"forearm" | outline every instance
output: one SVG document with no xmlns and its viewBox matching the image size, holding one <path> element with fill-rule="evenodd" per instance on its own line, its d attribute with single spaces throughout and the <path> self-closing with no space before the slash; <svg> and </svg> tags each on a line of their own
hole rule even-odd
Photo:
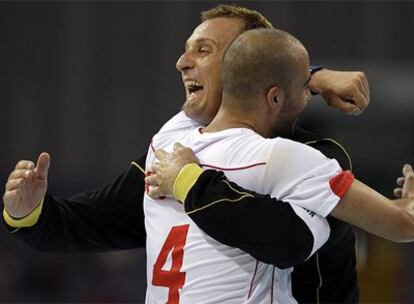
<svg viewBox="0 0 414 304">
<path fill-rule="evenodd" d="M 405 199 L 400 199 L 392 201 L 392 204 L 398 207 L 399 211 L 397 229 L 400 236 L 402 242 L 409 242 L 414 241 L 414 198 L 403 198 Z"/>
<path fill-rule="evenodd" d="M 98 189 L 82 193 L 68 199 L 58 199 L 48 194 L 45 197 L 40 216 L 37 222 L 31 227 L 16 229 L 4 223 L 13 236 L 21 240 L 34 249 L 53 253 L 66 254 L 124 249 L 144 246 L 146 237 L 144 224 L 142 200 L 145 189 L 144 182 L 144 175 L 134 164 L 114 180 Z"/>
<path fill-rule="evenodd" d="M 396 242 L 408 242 L 414 240 L 414 199 L 403 199 L 395 201 L 390 200 L 374 190 L 358 181 L 355 180 L 348 191 L 331 213 L 332 216 L 347 222 L 378 236 Z"/>
<path fill-rule="evenodd" d="M 266 195 L 261 195 L 241 188 L 225 179 L 223 173 L 211 170 L 206 170 L 198 178 L 195 184 L 187 194 L 184 201 L 185 211 L 200 228 L 210 236 L 224 244 L 242 249 L 261 261 L 275 265 L 281 268 L 290 267 L 302 262 L 309 256 L 312 250 L 314 240 L 311 231 L 301 218 L 297 216 L 295 212 L 289 204 L 278 201 Z"/>
</svg>

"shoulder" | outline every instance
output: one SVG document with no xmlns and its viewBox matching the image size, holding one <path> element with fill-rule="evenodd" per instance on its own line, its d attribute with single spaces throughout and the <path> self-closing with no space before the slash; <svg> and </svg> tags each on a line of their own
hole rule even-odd
<svg viewBox="0 0 414 304">
<path fill-rule="evenodd" d="M 200 124 L 191 119 L 182 111 L 179 112 L 179 113 L 174 116 L 164 124 L 158 132 L 158 133 L 162 133 L 181 130 L 190 129 L 192 129 L 200 126 Z"/>
<path fill-rule="evenodd" d="M 279 137 L 272 140 L 272 147 L 269 154 L 267 170 L 278 172 L 283 172 L 283 175 L 290 176 L 297 175 L 301 175 L 313 169 L 322 167 L 326 164 L 328 164 L 332 161 L 319 151 L 308 145 L 288 139 Z"/>
<path fill-rule="evenodd" d="M 317 134 L 311 133 L 302 129 L 296 128 L 292 139 L 298 142 L 302 143 L 311 147 L 319 151 L 327 157 L 332 159 L 336 159 L 341 166 L 343 170 L 352 170 L 352 161 L 350 155 L 346 149 L 344 145 L 334 139 L 329 137 L 325 137 Z"/>
<path fill-rule="evenodd" d="M 280 157 L 284 156 L 289 158 L 300 159 L 306 159 L 310 157 L 312 158 L 316 157 L 317 158 L 325 158 L 325 156 L 321 154 L 321 152 L 316 149 L 311 145 L 293 140 L 294 139 L 281 138 L 283 137 L 280 137 L 272 139 L 272 154 L 276 154 Z"/>
<path fill-rule="evenodd" d="M 174 142 L 181 141 L 183 136 L 196 129 L 200 126 L 198 123 L 192 120 L 182 111 L 181 111 L 164 124 L 160 130 L 152 137 L 150 145 L 150 150 L 154 151 L 157 149 L 164 149 L 169 146 L 173 144 Z"/>
</svg>

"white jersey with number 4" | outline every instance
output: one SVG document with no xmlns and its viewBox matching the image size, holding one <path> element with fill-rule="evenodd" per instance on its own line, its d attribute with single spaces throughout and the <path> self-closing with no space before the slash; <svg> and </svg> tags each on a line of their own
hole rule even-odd
<svg viewBox="0 0 414 304">
<path fill-rule="evenodd" d="M 242 250 L 221 244 L 204 233 L 186 214 L 182 204 L 172 199 L 154 200 L 146 195 L 144 201 L 145 221 L 147 233 L 147 286 L 146 304 L 163 304 L 244 303 L 297 303 L 292 296 L 290 275 L 292 268 L 282 270 L 271 265 L 260 262 Z M 147 169 L 155 160 L 154 149 L 163 149 L 170 153 L 173 149 L 173 143 L 178 142 L 194 150 L 201 163 L 206 167 L 220 168 L 228 178 L 245 188 L 289 202 L 296 213 L 310 227 L 314 240 L 313 253 L 325 243 L 329 235 L 329 225 L 324 217 L 333 209 L 340 199 L 331 189 L 329 181 L 342 172 L 337 162 L 329 159 L 310 147 L 283 138 L 265 139 L 250 129 L 242 128 L 235 128 L 213 133 L 201 133 L 201 129 L 181 112 L 168 122 L 153 138 L 147 160 Z"/>
</svg>

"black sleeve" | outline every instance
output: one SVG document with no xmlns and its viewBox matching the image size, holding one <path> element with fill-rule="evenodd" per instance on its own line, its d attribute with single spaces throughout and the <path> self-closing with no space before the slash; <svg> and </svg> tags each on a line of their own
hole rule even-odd
<svg viewBox="0 0 414 304">
<path fill-rule="evenodd" d="M 145 246 L 146 236 L 144 223 L 143 200 L 145 189 L 145 173 L 140 169 L 145 168 L 146 153 L 138 159 L 124 172 L 112 181 L 95 190 L 84 192 L 67 199 L 58 199 L 48 193 L 45 197 L 41 215 L 38 221 L 33 227 L 16 229 L 8 226 L 2 217 L 3 223 L 12 235 L 34 249 L 47 252 L 61 254 L 74 254 L 134 248 Z"/>
<path fill-rule="evenodd" d="M 223 244 L 239 248 L 261 261 L 274 265 L 280 268 L 286 268 L 294 266 L 304 261 L 311 254 L 314 239 L 310 230 L 303 220 L 295 213 L 290 204 L 278 201 L 267 195 L 262 195 L 246 190 L 227 180 L 222 172 L 211 170 L 206 170 L 201 175 L 186 197 L 184 205 L 187 213 L 196 224 L 207 234 Z"/>
<path fill-rule="evenodd" d="M 185 210 L 196 224 L 211 237 L 227 245 L 237 247 L 245 251 L 261 261 L 273 264 L 281 268 L 294 266 L 304 261 L 310 255 L 313 245 L 313 237 L 307 225 L 296 214 L 290 205 L 267 195 L 261 195 L 243 188 L 231 182 L 227 181 L 223 173 L 211 170 L 205 170 L 185 198 Z M 328 157 L 337 159 L 343 169 L 352 169 L 349 156 L 345 149 L 334 140 L 300 130 L 299 130 L 292 139 L 310 146 L 320 151 Z M 331 227 L 342 223 L 328 215 L 328 220 Z"/>
</svg>

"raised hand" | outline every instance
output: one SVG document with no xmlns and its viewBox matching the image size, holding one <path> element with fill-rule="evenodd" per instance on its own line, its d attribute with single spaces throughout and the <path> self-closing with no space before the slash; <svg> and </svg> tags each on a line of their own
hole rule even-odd
<svg viewBox="0 0 414 304">
<path fill-rule="evenodd" d="M 20 218 L 24 217 L 33 211 L 40 202 L 46 193 L 47 189 L 47 181 L 48 171 L 50 164 L 50 155 L 44 152 L 39 155 L 36 166 L 32 161 L 24 160 L 19 161 L 14 169 L 11 173 L 6 184 L 5 191 L 3 198 L 4 206 L 8 214 L 14 218 Z"/>
<path fill-rule="evenodd" d="M 319 93 L 324 98 L 328 105 L 352 115 L 357 115 L 363 112 L 369 104 L 369 86 L 367 78 L 363 72 L 357 71 L 338 71 L 326 69 L 323 69 L 313 74 L 309 85 L 312 92 Z"/>
<path fill-rule="evenodd" d="M 412 166 L 408 164 L 404 164 L 402 171 L 403 175 L 402 177 L 397 178 L 397 183 L 398 187 L 394 189 L 394 196 L 398 198 L 414 198 L 414 174 Z"/>
</svg>

